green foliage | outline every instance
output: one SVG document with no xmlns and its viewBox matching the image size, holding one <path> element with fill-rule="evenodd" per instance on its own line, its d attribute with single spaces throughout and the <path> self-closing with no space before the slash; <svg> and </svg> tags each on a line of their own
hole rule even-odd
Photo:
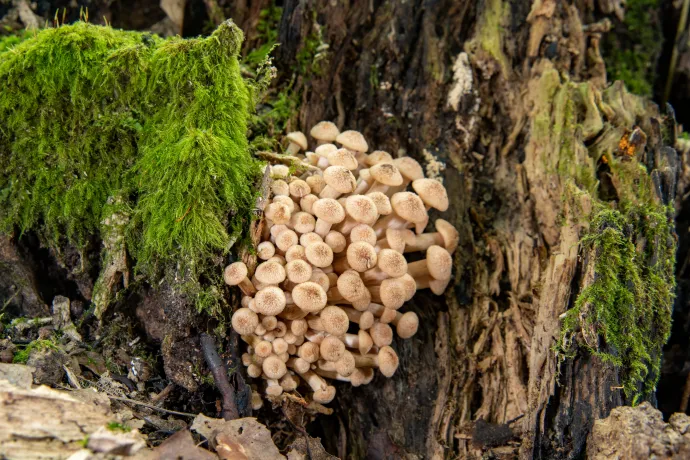
<svg viewBox="0 0 690 460">
<path fill-rule="evenodd" d="M 109 422 L 106 426 L 107 429 L 114 432 L 119 432 L 126 433 L 131 431 L 131 428 L 126 426 L 121 423 L 117 422 Z"/>
<path fill-rule="evenodd" d="M 27 39 L 35 35 L 35 31 L 24 30 L 14 35 L 0 36 L 0 53 L 8 50 L 12 48 Z"/>
<path fill-rule="evenodd" d="M 82 247 L 88 236 L 103 231 L 104 207 L 109 197 L 122 197 L 132 216 L 126 230 L 127 247 L 137 261 L 137 269 L 150 275 L 170 266 L 195 283 L 213 254 L 227 251 L 249 216 L 253 195 L 252 184 L 258 177 L 258 166 L 249 153 L 246 132 L 259 83 L 246 81 L 240 76 L 239 51 L 243 36 L 235 25 L 226 21 L 208 38 L 186 40 L 177 37 L 164 40 L 154 35 L 123 31 L 82 23 L 43 30 L 0 56 L 0 232 L 37 230 L 55 246 L 62 237 Z"/>
<path fill-rule="evenodd" d="M 269 7 L 260 11 L 259 20 L 257 24 L 256 31 L 258 36 L 259 46 L 247 53 L 246 57 L 241 62 L 251 68 L 256 68 L 269 58 L 273 49 L 278 45 L 278 26 L 282 13 L 282 8 L 271 4 Z"/>
<path fill-rule="evenodd" d="M 30 343 L 22 350 L 16 352 L 13 357 L 13 363 L 20 364 L 26 364 L 34 351 L 37 351 L 49 349 L 58 351 L 58 347 L 52 341 L 48 340 L 39 339 L 34 341 Z"/>
<path fill-rule="evenodd" d="M 606 36 L 603 43 L 603 52 L 608 74 L 609 81 L 623 80 L 628 88 L 635 94 L 651 96 L 656 73 L 655 67 L 663 45 L 663 37 L 660 20 L 657 16 L 659 5 L 658 0 L 628 0 L 625 7 L 625 16 L 622 25 Z"/>
</svg>

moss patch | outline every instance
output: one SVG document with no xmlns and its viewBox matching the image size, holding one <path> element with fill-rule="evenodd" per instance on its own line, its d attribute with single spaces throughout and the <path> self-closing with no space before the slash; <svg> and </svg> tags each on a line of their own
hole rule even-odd
<svg viewBox="0 0 690 460">
<path fill-rule="evenodd" d="M 178 37 L 164 40 L 156 36 L 81 23 L 43 30 L 0 55 L 0 174 L 0 232 L 36 230 L 56 248 L 63 237 L 82 248 L 91 234 L 112 234 L 111 223 L 103 221 L 113 213 L 105 204 L 114 196 L 131 217 L 122 235 L 139 271 L 156 277 L 169 269 L 195 283 L 215 254 L 226 252 L 249 219 L 253 196 L 252 186 L 258 175 L 258 166 L 249 153 L 246 133 L 258 84 L 242 79 L 238 57 L 243 33 L 229 20 L 207 38 L 185 40 Z"/>
<path fill-rule="evenodd" d="M 58 349 L 56 344 L 49 340 L 44 340 L 40 339 L 34 341 L 30 343 L 22 350 L 16 352 L 13 357 L 13 363 L 20 364 L 26 364 L 34 351 L 46 350 L 49 349 L 57 351 Z"/>
</svg>

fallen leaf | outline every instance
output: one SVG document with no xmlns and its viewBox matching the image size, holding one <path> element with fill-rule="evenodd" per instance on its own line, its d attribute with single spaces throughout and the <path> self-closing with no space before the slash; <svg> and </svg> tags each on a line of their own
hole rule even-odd
<svg viewBox="0 0 690 460">
<path fill-rule="evenodd" d="M 206 417 L 200 413 L 193 422 L 191 429 L 208 439 L 217 450 L 221 458 L 235 460 L 285 460 L 278 450 L 272 440 L 270 431 L 254 418 L 250 417 L 228 421 Z M 237 456 L 222 457 L 222 455 L 230 455 L 232 454 Z"/>
<path fill-rule="evenodd" d="M 150 458 L 157 459 L 204 460 L 217 460 L 217 456 L 206 450 L 197 446 L 191 434 L 186 428 L 175 433 L 154 449 Z"/>
</svg>

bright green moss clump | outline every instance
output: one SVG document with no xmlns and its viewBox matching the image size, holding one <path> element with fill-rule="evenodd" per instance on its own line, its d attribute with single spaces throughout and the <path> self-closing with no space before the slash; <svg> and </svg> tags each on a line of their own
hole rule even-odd
<svg viewBox="0 0 690 460">
<path fill-rule="evenodd" d="M 231 244 L 231 232 L 239 232 L 249 215 L 258 167 L 248 152 L 247 125 L 254 104 L 252 83 L 242 80 L 238 58 L 243 33 L 231 22 L 224 23 L 208 38 L 184 40 L 178 37 L 164 40 L 157 36 L 80 23 L 43 30 L 0 55 L 0 232 L 36 230 L 57 247 L 62 237 L 82 248 L 91 235 L 98 234 L 109 211 L 103 209 L 109 197 L 120 197 L 131 216 L 125 234 L 128 249 L 142 271 L 150 273 L 162 267 L 175 267 L 193 280 L 213 254 L 225 252 Z"/>
</svg>

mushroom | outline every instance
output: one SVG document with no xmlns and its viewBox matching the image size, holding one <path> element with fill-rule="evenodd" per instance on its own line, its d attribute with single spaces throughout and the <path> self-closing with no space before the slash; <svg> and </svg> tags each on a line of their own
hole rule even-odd
<svg viewBox="0 0 690 460">
<path fill-rule="evenodd" d="M 446 189 L 438 180 L 423 178 L 412 181 L 412 187 L 425 204 L 427 211 L 432 207 L 442 212 L 448 210 L 449 202 Z"/>
<path fill-rule="evenodd" d="M 330 166 L 324 170 L 324 179 L 327 185 L 326 186 L 319 195 L 320 198 L 332 198 L 334 199 L 345 193 L 350 193 L 355 189 L 356 181 L 350 170 L 342 166 Z"/>
<path fill-rule="evenodd" d="M 317 140 L 317 145 L 322 145 L 322 144 L 335 141 L 340 132 L 336 125 L 329 121 L 321 121 L 312 127 L 310 134 L 313 138 Z"/>
<path fill-rule="evenodd" d="M 297 306 L 302 310 L 309 313 L 314 313 L 319 311 L 325 307 L 327 302 L 327 295 L 324 289 L 319 285 L 310 281 L 299 284 L 292 290 L 292 299 Z"/>
<path fill-rule="evenodd" d="M 283 290 L 276 286 L 270 286 L 264 288 L 257 292 L 254 298 L 254 308 L 258 313 L 269 316 L 275 316 L 281 313 L 285 307 L 286 303 L 286 299 Z"/>
<path fill-rule="evenodd" d="M 312 175 L 307 178 L 306 181 L 310 188 L 313 194 L 317 195 L 325 188 L 326 184 L 323 176 L 319 175 Z"/>
<path fill-rule="evenodd" d="M 377 347 L 381 347 L 386 346 L 391 344 L 393 339 L 393 333 L 392 328 L 387 324 L 377 322 L 369 329 L 369 333 L 374 343 Z"/>
<path fill-rule="evenodd" d="M 288 373 L 280 379 L 280 385 L 283 389 L 283 391 L 288 392 L 296 390 L 299 384 L 299 380 L 293 375 Z"/>
<path fill-rule="evenodd" d="M 261 325 L 268 331 L 270 331 L 276 328 L 278 320 L 275 316 L 263 316 L 261 319 Z"/>
<path fill-rule="evenodd" d="M 377 150 L 368 155 L 366 163 L 370 167 L 380 163 L 389 163 L 393 161 L 392 157 L 387 151 Z"/>
<path fill-rule="evenodd" d="M 403 305 L 406 300 L 408 291 L 404 283 L 398 278 L 384 279 L 380 285 L 369 286 L 369 291 L 371 295 L 371 300 L 378 303 L 382 303 L 385 307 L 397 310 Z"/>
<path fill-rule="evenodd" d="M 419 235 L 415 235 L 412 240 L 405 245 L 404 253 L 413 252 L 426 250 L 433 245 L 443 246 L 449 253 L 453 253 L 457 248 L 459 240 L 459 233 L 452 224 L 442 219 L 436 219 L 435 226 L 437 231 L 433 233 L 426 233 Z"/>
<path fill-rule="evenodd" d="M 276 262 L 270 262 L 266 261 L 258 265 L 254 275 L 258 281 L 264 285 L 276 285 L 283 282 L 286 277 L 286 272 L 284 267 L 280 264 Z"/>
<path fill-rule="evenodd" d="M 281 179 L 286 178 L 289 174 L 289 169 L 287 166 L 280 164 L 275 164 L 277 165 L 272 165 L 270 168 L 270 172 L 271 178 L 276 179 L 276 178 Z"/>
<path fill-rule="evenodd" d="M 297 153 L 301 150 L 306 150 L 308 147 L 306 136 L 302 132 L 296 131 L 287 134 L 286 138 L 289 142 L 286 152 L 287 155 L 293 155 Z"/>
<path fill-rule="evenodd" d="M 346 238 L 342 233 L 331 230 L 325 237 L 323 241 L 332 249 L 333 253 L 339 253 L 345 250 L 347 246 L 347 242 Z"/>
<path fill-rule="evenodd" d="M 296 259 L 291 261 L 286 264 L 285 269 L 286 275 L 288 280 L 293 283 L 297 284 L 304 283 L 310 280 L 312 275 L 312 267 L 309 263 L 305 261 L 300 259 Z"/>
<path fill-rule="evenodd" d="M 302 359 L 309 363 L 314 363 L 319 360 L 320 356 L 320 348 L 318 344 L 313 342 L 306 342 L 298 348 L 297 355 Z"/>
<path fill-rule="evenodd" d="M 303 260 L 308 262 L 306 255 L 306 251 L 304 247 L 298 244 L 288 247 L 288 249 L 285 254 L 286 263 L 296 260 Z"/>
<path fill-rule="evenodd" d="M 326 236 L 330 230 L 332 225 L 342 222 L 345 218 L 345 211 L 341 204 L 334 199 L 330 198 L 322 198 L 313 203 L 312 210 L 314 214 L 317 218 L 314 231 L 322 237 Z"/>
<path fill-rule="evenodd" d="M 329 386 L 323 378 L 310 370 L 299 375 L 304 379 L 314 392 L 313 397 L 314 401 L 322 404 L 326 404 L 332 401 L 335 396 L 336 390 L 333 386 Z"/>
<path fill-rule="evenodd" d="M 452 259 L 447 250 L 437 245 L 431 245 L 427 250 L 426 259 L 413 262 L 408 264 L 408 274 L 414 278 L 418 279 L 428 275 L 437 280 L 447 280 L 451 278 L 452 263 Z"/>
<path fill-rule="evenodd" d="M 368 150 L 368 145 L 365 139 L 362 134 L 356 131 L 352 130 L 348 130 L 340 133 L 336 138 L 335 141 L 340 144 L 345 148 L 352 151 L 360 153 L 366 153 Z"/>
<path fill-rule="evenodd" d="M 309 371 L 310 367 L 310 363 L 300 357 L 296 358 L 293 357 L 288 359 L 286 366 L 293 370 L 299 374 Z"/>
<path fill-rule="evenodd" d="M 365 283 L 373 281 L 381 281 L 388 278 L 397 278 L 407 274 L 407 262 L 405 258 L 401 253 L 391 249 L 381 249 L 378 254 L 378 262 L 375 268 L 369 270 L 362 274 L 362 279 Z"/>
<path fill-rule="evenodd" d="M 442 295 L 445 291 L 450 281 L 450 278 L 444 280 L 442 279 L 438 280 L 429 275 L 428 275 L 416 280 L 416 288 L 421 289 L 430 288 L 432 292 L 436 295 Z"/>
<path fill-rule="evenodd" d="M 422 200 L 415 194 L 411 192 L 398 192 L 391 197 L 391 204 L 394 212 L 380 220 L 374 225 L 374 229 L 378 238 L 380 238 L 388 228 L 404 228 L 410 223 L 422 222 L 428 218 L 428 214 Z"/>
<path fill-rule="evenodd" d="M 366 242 L 372 246 L 375 246 L 377 243 L 377 238 L 376 233 L 372 227 L 368 225 L 364 224 L 359 224 L 353 228 L 349 235 L 349 239 L 350 243 L 360 242 L 358 241 Z"/>
<path fill-rule="evenodd" d="M 390 203 L 390 199 L 387 195 L 382 192 L 374 192 L 368 193 L 365 195 L 375 203 L 377 210 L 378 214 L 383 215 L 388 215 L 392 212 L 392 208 Z"/>
<path fill-rule="evenodd" d="M 288 249 L 298 243 L 298 238 L 297 234 L 292 230 L 288 229 L 281 232 L 276 236 L 275 240 L 275 244 L 279 251 L 280 251 L 284 254 Z"/>
<path fill-rule="evenodd" d="M 380 349 L 378 354 L 370 354 L 362 356 L 354 355 L 356 366 L 359 367 L 378 367 L 382 374 L 387 377 L 392 377 L 397 369 L 399 362 L 398 356 L 390 346 L 385 346 Z"/>
<path fill-rule="evenodd" d="M 383 305 L 376 303 L 371 302 L 368 306 L 367 311 L 371 312 L 374 316 L 378 318 L 380 322 L 385 324 L 390 323 L 396 318 L 397 312 L 396 310 L 388 308 Z"/>
<path fill-rule="evenodd" d="M 333 260 L 333 251 L 325 242 L 316 242 L 308 246 L 305 251 L 306 258 L 313 266 L 324 269 L 332 264 Z"/>
<path fill-rule="evenodd" d="M 343 342 L 338 338 L 334 336 L 331 335 L 327 336 L 321 341 L 319 350 L 321 358 L 327 361 L 337 361 L 341 358 L 345 351 L 345 346 Z"/>
<path fill-rule="evenodd" d="M 275 255 L 275 246 L 269 241 L 263 241 L 257 245 L 257 255 L 259 259 L 265 260 L 269 259 Z"/>
<path fill-rule="evenodd" d="M 359 330 L 358 334 L 345 334 L 343 338 L 345 345 L 349 348 L 353 349 L 357 349 L 361 354 L 365 354 L 370 351 L 374 344 L 373 340 L 369 333 L 363 330 Z"/>
<path fill-rule="evenodd" d="M 376 246 L 377 251 L 384 249 L 389 248 L 401 253 L 404 251 L 408 243 L 414 242 L 415 233 L 408 229 L 398 229 L 388 228 L 385 233 L 385 237 L 377 241 Z"/>
<path fill-rule="evenodd" d="M 349 269 L 355 270 L 358 272 L 364 272 L 375 267 L 378 260 L 377 254 L 375 248 L 368 243 L 364 241 L 353 243 L 348 246 L 345 257 L 341 257 L 334 262 L 334 270 L 339 273 L 342 273 Z"/>
<path fill-rule="evenodd" d="M 315 153 L 319 158 L 317 162 L 316 166 L 321 169 L 325 169 L 329 166 L 328 159 L 328 154 L 333 151 L 337 150 L 337 147 L 333 144 L 327 143 L 319 146 L 315 149 Z"/>
<path fill-rule="evenodd" d="M 252 283 L 247 276 L 248 272 L 247 266 L 242 262 L 236 262 L 227 266 L 224 271 L 224 279 L 225 283 L 231 286 L 237 285 L 246 296 L 253 296 L 257 291 Z"/>
<path fill-rule="evenodd" d="M 251 334 L 258 325 L 259 323 L 259 319 L 257 314 L 248 308 L 241 308 L 236 310 L 232 317 L 231 322 L 233 328 L 239 335 Z"/>
<path fill-rule="evenodd" d="M 325 273 L 319 268 L 314 268 L 312 271 L 312 276 L 309 280 L 315 283 L 322 287 L 325 292 L 329 290 L 331 286 L 330 280 L 326 273 Z"/>
<path fill-rule="evenodd" d="M 369 169 L 361 169 L 359 172 L 359 176 L 357 179 L 355 190 L 354 189 L 353 194 L 361 194 L 365 192 L 370 188 L 374 181 L 370 174 Z"/>
<path fill-rule="evenodd" d="M 348 307 L 339 307 L 344 311 L 348 318 L 350 322 L 358 324 L 360 330 L 365 330 L 370 328 L 374 323 L 374 317 L 373 313 L 367 310 L 365 311 L 359 311 L 355 309 Z"/>
<path fill-rule="evenodd" d="M 299 240 L 300 245 L 306 248 L 310 245 L 314 243 L 322 242 L 325 240 L 321 236 L 314 232 L 308 232 L 300 235 Z"/>
<path fill-rule="evenodd" d="M 264 359 L 262 366 L 262 370 L 267 377 L 271 379 L 278 379 L 282 377 L 287 373 L 287 369 L 285 363 L 276 355 L 271 355 Z"/>
<path fill-rule="evenodd" d="M 316 331 L 323 331 L 333 335 L 338 336 L 345 334 L 349 327 L 349 319 L 347 314 L 340 308 L 336 306 L 326 306 L 320 313 L 318 317 L 306 320 L 310 328 Z"/>
<path fill-rule="evenodd" d="M 303 197 L 300 201 L 300 206 L 302 210 L 303 211 L 313 215 L 312 208 L 313 204 L 320 198 L 314 194 L 310 194 Z M 311 176 L 314 177 L 321 177 L 319 176 Z"/>
<path fill-rule="evenodd" d="M 283 203 L 278 202 L 274 202 L 267 206 L 265 213 L 266 218 L 273 222 L 275 224 L 286 224 L 290 221 L 291 213 L 289 206 Z"/>
<path fill-rule="evenodd" d="M 338 229 L 343 235 L 348 235 L 354 227 L 361 223 L 369 225 L 373 225 L 377 220 L 379 215 L 376 205 L 372 199 L 366 196 L 360 195 L 351 195 L 345 199 L 345 208 L 347 215 L 346 219 L 341 223 Z"/>
<path fill-rule="evenodd" d="M 349 150 L 345 149 L 338 149 L 336 150 L 330 151 L 327 155 L 329 165 L 336 166 L 341 166 L 346 168 L 351 171 L 357 169 L 358 165 L 359 165 L 357 160 L 353 154 Z"/>
<path fill-rule="evenodd" d="M 288 183 L 283 180 L 279 179 L 273 181 L 271 185 L 271 191 L 274 196 L 285 196 L 289 195 L 289 188 Z"/>
<path fill-rule="evenodd" d="M 398 186 L 402 184 L 403 178 L 396 166 L 390 163 L 378 163 L 370 168 L 369 172 L 374 180 L 374 184 L 369 188 L 368 193 L 377 192 L 385 193 L 391 186 Z"/>
<path fill-rule="evenodd" d="M 290 182 L 289 187 L 289 193 L 293 200 L 296 201 L 311 193 L 311 189 L 307 182 L 301 179 L 297 179 Z"/>
<path fill-rule="evenodd" d="M 315 220 L 314 216 L 304 211 L 300 211 L 293 214 L 290 219 L 290 225 L 296 232 L 301 234 L 313 232 L 315 225 Z"/>
<path fill-rule="evenodd" d="M 329 371 L 321 369 L 317 367 L 314 372 L 323 377 L 335 380 L 351 383 L 353 387 L 356 387 L 370 383 L 374 376 L 373 370 L 370 368 L 356 368 L 351 375 L 347 377 L 340 375 L 335 371 Z"/>
<path fill-rule="evenodd" d="M 401 191 L 405 190 L 408 185 L 415 180 L 423 178 L 424 174 L 422 167 L 417 161 L 410 157 L 404 156 L 406 157 L 395 158 L 392 162 L 398 169 L 403 177 L 403 181 L 400 186 L 389 189 L 388 193 L 392 194 Z"/>
<path fill-rule="evenodd" d="M 269 342 L 262 339 L 255 335 L 248 335 L 241 335 L 242 340 L 252 347 L 256 356 L 263 358 L 270 356 L 272 352 L 272 344 Z"/>
<path fill-rule="evenodd" d="M 287 342 L 282 338 L 276 338 L 272 343 L 272 347 L 273 351 L 276 355 L 280 355 L 287 352 L 288 346 Z"/>
</svg>

